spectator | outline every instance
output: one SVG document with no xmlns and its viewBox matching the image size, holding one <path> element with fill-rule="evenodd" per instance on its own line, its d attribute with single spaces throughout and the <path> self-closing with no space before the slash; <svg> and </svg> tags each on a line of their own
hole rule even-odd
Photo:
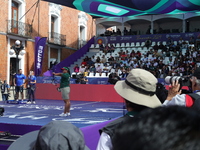
<svg viewBox="0 0 200 150">
<path fill-rule="evenodd" d="M 76 74 L 79 73 L 79 67 L 77 63 L 74 68 L 74 71 Z"/>
<path fill-rule="evenodd" d="M 113 62 L 115 60 L 113 56 L 109 56 L 111 57 L 107 60 L 110 62 Z"/>
<path fill-rule="evenodd" d="M 150 47 L 152 43 L 149 37 L 145 42 L 145 46 L 146 46 L 148 50 L 149 48 Z"/>
<path fill-rule="evenodd" d="M 181 36 L 178 42 L 178 44 L 181 48 L 184 41 Z"/>
<path fill-rule="evenodd" d="M 115 51 L 115 47 L 112 43 L 110 47 L 111 53 Z"/>
<path fill-rule="evenodd" d="M 102 68 L 100 64 L 98 64 L 96 68 L 96 72 L 101 74 L 102 72 Z"/>
<path fill-rule="evenodd" d="M 190 36 L 189 43 L 190 45 L 194 45 L 195 44 L 195 40 L 193 36 L 191 38 Z"/>
<path fill-rule="evenodd" d="M 9 83 L 8 85 L 6 80 L 5 79 L 2 85 L 1 83 L 1 88 L 2 100 L 3 102 L 7 102 L 10 92 L 10 88 Z"/>
<path fill-rule="evenodd" d="M 121 32 L 119 28 L 118 28 L 116 33 L 118 34 L 116 35 L 121 35 Z"/>
<path fill-rule="evenodd" d="M 87 55 L 84 60 L 87 62 L 89 59 L 89 57 Z"/>
<path fill-rule="evenodd" d="M 108 81 L 108 83 L 112 84 L 116 84 L 116 82 L 117 82 L 122 79 L 116 74 L 118 73 L 113 72 L 115 73 L 110 73 Z"/>
<path fill-rule="evenodd" d="M 84 74 L 85 70 L 86 69 L 84 65 L 82 64 L 79 70 L 80 75 L 81 74 Z"/>
<path fill-rule="evenodd" d="M 87 63 L 84 58 L 82 62 L 81 63 L 81 67 L 82 65 L 86 66 L 87 64 Z"/>
<path fill-rule="evenodd" d="M 158 32 L 160 34 L 164 33 L 163 32 L 163 30 L 160 26 Z"/>
<path fill-rule="evenodd" d="M 128 35 L 128 29 L 127 31 L 126 27 L 124 27 L 124 35 Z"/>
<path fill-rule="evenodd" d="M 146 34 L 151 34 L 151 25 L 149 25 L 148 30 L 147 28 Z"/>
<path fill-rule="evenodd" d="M 105 63 L 102 70 L 103 73 L 106 73 L 106 77 L 108 75 L 110 68 L 106 63 Z"/>
<path fill-rule="evenodd" d="M 94 54 L 91 58 L 91 61 L 95 63 L 96 61 Z"/>
<path fill-rule="evenodd" d="M 128 34 L 131 35 L 133 35 L 132 30 L 130 27 Z"/>
<path fill-rule="evenodd" d="M 159 47 L 159 49 L 163 50 L 164 48 L 163 42 L 160 42 Z"/>
<path fill-rule="evenodd" d="M 104 47 L 103 44 L 99 44 L 100 51 L 104 51 Z"/>
<path fill-rule="evenodd" d="M 88 65 L 91 66 L 94 64 L 94 60 L 93 62 L 91 58 L 89 58 L 89 60 L 87 62 Z"/>
<path fill-rule="evenodd" d="M 106 55 L 103 55 L 101 61 L 103 64 L 106 64 L 107 60 L 108 59 L 104 56 Z"/>
<path fill-rule="evenodd" d="M 156 90 L 156 86 L 157 80 L 151 73 L 145 70 L 141 69 L 132 69 L 126 79 L 127 80 L 119 81 L 117 82 L 114 87 L 117 93 L 124 98 L 126 106 L 128 113 L 124 116 L 113 121 L 100 130 L 101 135 L 98 143 L 97 150 L 102 150 L 104 149 L 109 150 L 113 149 L 111 141 L 112 137 L 113 139 L 115 129 L 119 124 L 123 124 L 124 121 L 129 118 L 132 117 L 143 110 L 149 107 L 152 108 L 156 107 L 161 105 L 161 103 L 155 94 Z"/>
<path fill-rule="evenodd" d="M 37 130 L 26 134 L 17 139 L 16 141 L 12 143 L 8 149 L 9 150 L 14 150 L 18 149 L 23 150 L 73 150 L 89 150 L 85 143 L 83 134 L 81 130 L 72 124 L 68 122 L 64 121 L 53 121 L 43 126 L 39 131 Z"/>
<path fill-rule="evenodd" d="M 159 48 L 158 44 L 156 43 L 153 47 L 154 50 L 158 50 Z"/>
<path fill-rule="evenodd" d="M 173 42 L 173 41 L 170 36 L 169 36 L 166 42 L 167 46 L 171 45 Z"/>
<path fill-rule="evenodd" d="M 200 123 L 200 115 L 195 111 L 191 109 L 183 107 L 173 106 L 175 107 L 161 107 L 153 109 L 148 109 L 144 111 L 135 118 L 131 118 L 122 124 L 118 126 L 112 140 L 114 150 L 198 150 L 200 146 L 200 127 L 199 129 Z"/>
<path fill-rule="evenodd" d="M 110 52 L 110 48 L 107 43 L 105 47 L 104 46 L 104 51 L 102 51 L 106 54 Z"/>
<path fill-rule="evenodd" d="M 85 68 L 84 75 L 84 77 L 88 76 L 90 72 L 90 66 L 88 64 Z"/>
<path fill-rule="evenodd" d="M 90 67 L 90 73 L 93 73 L 95 76 L 96 72 L 96 68 L 94 64 Z"/>
<path fill-rule="evenodd" d="M 34 104 L 36 104 L 35 100 L 35 96 L 36 84 L 36 76 L 35 76 L 33 71 L 30 71 L 30 73 L 27 79 L 28 79 L 27 90 L 28 94 L 27 92 L 28 96 L 28 99 L 27 104 L 31 104 L 31 102 Z"/>
<path fill-rule="evenodd" d="M 22 73 L 22 69 L 19 69 L 17 74 L 15 74 L 14 79 L 15 90 L 16 94 L 15 99 L 17 102 L 19 97 L 19 92 L 21 94 L 21 98 L 23 99 L 21 99 L 23 102 L 24 98 L 24 95 L 23 90 L 24 92 L 24 87 L 26 76 Z"/>
</svg>

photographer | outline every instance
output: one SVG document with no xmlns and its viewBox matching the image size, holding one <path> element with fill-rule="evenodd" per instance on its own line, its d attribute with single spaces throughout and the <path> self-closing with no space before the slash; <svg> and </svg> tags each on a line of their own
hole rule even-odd
<svg viewBox="0 0 200 150">
<path fill-rule="evenodd" d="M 80 84 L 87 84 L 88 80 L 86 76 L 84 77 L 82 77 L 80 81 Z"/>
<path fill-rule="evenodd" d="M 10 93 L 9 94 L 10 90 L 10 86 L 8 85 L 6 80 L 4 80 L 4 82 L 1 86 L 1 87 L 2 101 L 5 102 L 7 101 Z"/>
<path fill-rule="evenodd" d="M 191 85 L 192 91 L 194 93 L 188 94 L 181 94 L 182 91 L 180 89 L 180 84 L 178 80 L 172 82 L 172 83 L 169 89 L 167 98 L 163 104 L 164 106 L 173 105 L 178 105 L 182 106 L 189 107 L 199 110 L 200 109 L 199 100 L 196 100 L 200 98 L 200 68 L 197 68 L 192 76 L 190 80 L 191 81 Z"/>
<path fill-rule="evenodd" d="M 118 73 L 111 73 L 109 76 L 108 82 L 111 84 L 116 84 L 117 80 L 118 81 L 122 79 L 116 74 Z"/>
</svg>

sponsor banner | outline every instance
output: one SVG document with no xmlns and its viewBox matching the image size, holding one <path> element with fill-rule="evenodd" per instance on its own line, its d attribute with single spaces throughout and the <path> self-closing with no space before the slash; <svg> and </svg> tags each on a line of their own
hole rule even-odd
<svg viewBox="0 0 200 150">
<path fill-rule="evenodd" d="M 61 77 L 60 76 L 56 76 L 54 77 L 37 77 L 37 83 L 41 83 L 54 84 L 59 84 L 60 82 Z M 88 83 L 86 84 L 111 84 L 109 83 L 108 82 L 108 78 L 100 78 L 88 77 L 87 80 L 88 78 Z M 162 85 L 166 85 L 166 84 L 163 78 L 158 78 L 158 82 L 164 84 Z M 70 80 L 70 84 L 77 84 L 76 81 L 76 79 L 71 78 Z M 122 80 L 124 80 L 123 78 Z"/>
<path fill-rule="evenodd" d="M 192 37 L 194 37 L 194 39 L 200 38 L 200 32 L 193 32 L 189 33 L 176 33 L 162 34 L 138 35 L 121 36 L 113 36 L 97 37 L 95 40 L 95 44 L 99 44 L 104 43 L 102 44 L 115 43 L 123 43 L 140 42 L 144 42 L 148 39 L 149 39 L 156 42 L 161 41 L 167 41 L 168 37 L 172 37 L 170 38 L 174 40 L 174 41 L 178 41 L 181 37 L 184 40 L 188 40 Z"/>
<path fill-rule="evenodd" d="M 46 37 L 40 38 L 41 37 L 36 37 L 35 40 L 35 65 L 34 67 L 35 75 L 38 76 L 41 74 L 42 68 L 42 64 L 44 55 L 44 51 L 46 43 L 47 38 Z"/>
<path fill-rule="evenodd" d="M 60 82 L 61 77 L 59 76 L 52 77 L 54 76 L 50 77 L 37 77 L 37 83 L 41 83 L 54 84 L 59 84 Z M 88 79 L 88 83 L 86 84 L 109 84 L 108 82 L 108 78 L 86 78 Z M 76 79 L 71 78 L 70 80 L 70 84 L 77 84 L 76 81 Z"/>
</svg>

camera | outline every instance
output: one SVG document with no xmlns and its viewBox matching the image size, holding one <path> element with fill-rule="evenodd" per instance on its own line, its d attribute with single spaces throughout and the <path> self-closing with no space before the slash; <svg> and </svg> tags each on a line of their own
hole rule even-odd
<svg viewBox="0 0 200 150">
<path fill-rule="evenodd" d="M 172 84 L 173 80 L 175 83 L 177 80 L 180 85 L 180 89 L 182 89 L 182 90 L 182 93 L 192 93 L 191 88 L 191 84 L 190 77 L 186 77 L 174 76 L 167 76 L 165 79 L 165 83 L 170 84 Z M 186 90 L 181 88 L 184 86 L 187 86 L 189 90 Z"/>
<path fill-rule="evenodd" d="M 79 84 L 84 77 L 84 75 L 83 74 L 79 74 L 75 75 L 76 74 L 72 75 L 72 78 L 77 80 L 74 81 L 76 82 L 74 83 Z"/>
<path fill-rule="evenodd" d="M 116 84 L 117 80 L 118 81 L 122 79 L 115 73 L 111 73 L 109 76 L 108 83 L 112 84 Z"/>
</svg>

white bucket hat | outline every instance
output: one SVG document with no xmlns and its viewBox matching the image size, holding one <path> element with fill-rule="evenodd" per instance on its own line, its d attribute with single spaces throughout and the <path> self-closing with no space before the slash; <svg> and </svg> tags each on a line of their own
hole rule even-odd
<svg viewBox="0 0 200 150">
<path fill-rule="evenodd" d="M 150 72 L 143 69 L 132 69 L 126 79 L 127 80 L 119 81 L 117 82 L 114 87 L 117 93 L 124 98 L 129 101 L 136 104 L 141 105 L 152 108 L 154 108 L 162 105 L 160 101 L 157 97 L 155 93 L 156 93 L 156 85 L 158 81 L 156 77 L 151 73 Z"/>
</svg>

